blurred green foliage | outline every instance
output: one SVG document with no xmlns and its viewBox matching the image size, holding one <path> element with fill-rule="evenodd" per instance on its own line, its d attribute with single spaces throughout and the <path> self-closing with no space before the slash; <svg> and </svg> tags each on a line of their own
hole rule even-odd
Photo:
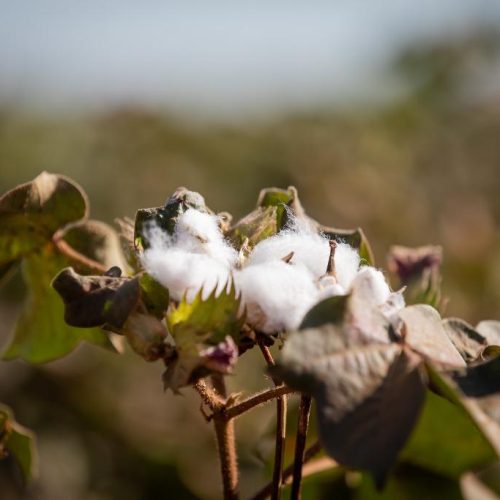
<svg viewBox="0 0 500 500">
<path fill-rule="evenodd" d="M 463 86 L 478 55 L 498 56 L 497 37 L 492 33 L 454 43 L 405 52 L 395 66 L 398 72 L 413 83 L 415 91 L 382 107 L 318 112 L 254 123 L 236 125 L 190 122 L 130 107 L 100 114 L 72 116 L 45 116 L 26 114 L 5 106 L 0 112 L 0 193 L 29 180 L 45 169 L 67 175 L 78 181 L 90 195 L 93 217 L 113 224 L 116 217 L 133 216 L 137 208 L 162 205 L 168 195 L 181 185 L 203 193 L 214 210 L 228 210 L 237 218 L 250 211 L 262 186 L 297 186 L 309 214 L 327 226 L 363 228 L 371 242 L 378 265 L 385 266 L 385 255 L 391 244 L 409 245 L 440 244 L 444 249 L 443 292 L 450 300 L 444 316 L 459 316 L 474 324 L 483 319 L 500 319 L 500 176 L 500 95 L 482 101 L 468 98 Z M 16 466 L 8 460 L 0 464 L 1 498 L 66 499 L 69 490 L 73 499 L 218 498 L 219 490 L 216 459 L 211 430 L 199 415 L 197 400 L 187 390 L 185 399 L 161 392 L 161 366 L 146 365 L 130 353 L 120 357 L 85 346 L 66 359 L 36 369 L 18 362 L 0 363 L 0 400 L 15 409 L 17 419 L 37 432 L 41 457 L 40 481 L 26 491 L 10 472 Z M 273 408 L 265 407 L 241 419 L 237 425 L 244 497 L 267 480 L 272 446 Z M 5 346 L 23 293 L 19 275 L 14 275 L 0 295 L 0 340 Z M 239 365 L 231 387 L 250 391 L 262 387 L 262 373 L 247 368 L 260 365 L 253 352 Z M 308 480 L 306 491 L 322 492 L 326 499 L 340 478 L 323 473 L 313 487 Z M 415 471 L 407 469 L 401 477 L 409 482 Z M 443 478 L 432 479 L 447 487 Z"/>
</svg>

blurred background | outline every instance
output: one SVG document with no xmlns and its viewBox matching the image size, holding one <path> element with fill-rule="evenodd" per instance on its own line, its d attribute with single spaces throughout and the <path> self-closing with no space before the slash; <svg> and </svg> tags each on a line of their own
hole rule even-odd
<svg viewBox="0 0 500 500">
<path fill-rule="evenodd" d="M 500 319 L 500 2 L 483 0 L 399 1 L 222 2 L 99 0 L 76 3 L 60 0 L 0 1 L 0 193 L 31 179 L 43 170 L 70 175 L 90 194 L 92 216 L 113 224 L 116 217 L 133 216 L 137 208 L 161 205 L 180 184 L 202 193 L 214 211 L 228 210 L 237 218 L 252 210 L 261 187 L 295 185 L 309 214 L 326 225 L 364 228 L 382 268 L 390 245 L 440 244 L 444 250 L 444 292 L 450 299 L 446 315 L 462 317 L 474 325 L 481 319 Z M 218 498 L 218 471 L 211 430 L 199 413 L 198 401 L 188 390 L 178 397 L 161 392 L 161 366 L 146 363 L 128 352 L 120 358 L 86 345 L 61 361 L 34 368 L 18 362 L 0 362 L 0 400 L 13 408 L 19 421 L 37 431 L 41 456 L 40 480 L 26 490 L 20 487 L 9 461 L 0 462 L 0 497 L 61 500 L 100 499 Z M 245 497 L 269 479 L 273 439 L 273 406 L 243 417 L 237 425 Z M 0 295 L 0 348 L 7 342 L 25 291 L 16 275 Z M 253 352 L 242 362 L 230 385 L 250 391 L 269 384 L 261 375 L 264 364 Z M 331 475 L 309 482 L 310 497 L 328 497 Z"/>
</svg>

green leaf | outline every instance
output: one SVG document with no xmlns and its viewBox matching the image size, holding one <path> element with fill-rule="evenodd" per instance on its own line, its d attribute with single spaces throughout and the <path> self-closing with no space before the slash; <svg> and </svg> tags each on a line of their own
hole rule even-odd
<svg viewBox="0 0 500 500">
<path fill-rule="evenodd" d="M 87 216 L 88 208 L 87 198 L 81 187 L 73 181 L 63 176 L 43 172 L 31 182 L 19 186 L 4 194 L 0 199 L 0 265 L 4 265 L 38 249 L 46 243 L 56 231 L 67 224 L 81 219 Z"/>
<path fill-rule="evenodd" d="M 288 209 L 296 217 L 302 218 L 307 217 L 298 197 L 297 189 L 291 185 L 287 190 L 276 188 L 268 188 L 261 190 L 258 198 L 257 207 L 276 207 L 276 221 L 278 230 L 280 230 L 287 226 L 290 221 Z"/>
<path fill-rule="evenodd" d="M 169 305 L 169 291 L 147 273 L 143 273 L 139 278 L 139 282 L 141 290 L 141 296 L 144 304 L 149 312 L 159 319 L 163 318 Z"/>
<path fill-rule="evenodd" d="M 459 481 L 445 477 L 406 463 L 399 464 L 388 478 L 387 483 L 382 491 L 378 491 L 370 477 L 363 475 L 360 485 L 355 490 L 352 499 L 361 500 L 464 500 L 461 490 Z"/>
<path fill-rule="evenodd" d="M 212 213 L 206 206 L 204 198 L 198 193 L 190 191 L 182 187 L 176 190 L 163 207 L 141 209 L 137 211 L 135 220 L 134 237 L 134 242 L 137 249 L 145 249 L 149 247 L 148 234 L 152 227 L 156 227 L 167 234 L 172 234 L 174 230 L 176 222 L 176 218 L 190 208 L 206 213 Z"/>
<path fill-rule="evenodd" d="M 202 296 L 203 292 L 199 292 L 190 304 L 185 299 L 167 316 L 168 328 L 175 341 L 178 348 L 182 348 L 201 342 L 214 345 L 224 340 L 225 336 L 230 336 L 237 340 L 245 318 L 239 313 L 241 297 L 237 296 L 233 284 L 228 289 L 227 285 L 217 296 L 216 289 L 204 300 Z"/>
<path fill-rule="evenodd" d="M 29 481 L 38 475 L 38 457 L 35 442 L 35 436 L 32 431 L 24 427 L 15 421 L 9 408 L 5 407 L 4 405 L 0 405 L 0 460 L 2 457 L 2 451 L 12 455 L 18 464 L 26 481 Z"/>
<path fill-rule="evenodd" d="M 179 388 L 192 383 L 212 372 L 229 373 L 237 361 L 238 355 L 238 349 L 235 342 L 239 339 L 239 334 L 244 322 L 244 316 L 240 314 L 240 298 L 236 294 L 234 286 L 226 287 L 217 295 L 215 289 L 206 299 L 202 298 L 201 290 L 190 304 L 184 299 L 176 309 L 170 312 L 167 317 L 168 329 L 175 342 L 175 353 L 167 364 L 167 369 L 163 377 L 165 388 L 170 388 L 176 392 Z"/>
<path fill-rule="evenodd" d="M 460 367 L 465 366 L 465 362 L 457 349 L 449 338 L 445 330 L 439 313 L 433 308 L 427 305 L 413 305 L 406 308 L 399 312 L 399 316 L 404 324 L 402 331 L 403 341 L 415 351 L 439 366 L 446 367 Z"/>
<path fill-rule="evenodd" d="M 277 217 L 277 212 L 278 208 L 273 205 L 268 207 L 259 207 L 232 226 L 226 234 L 227 238 L 233 243 L 236 248 L 240 248 L 247 240 L 250 248 L 254 247 L 258 243 L 263 240 L 276 234 L 278 230 Z"/>
<path fill-rule="evenodd" d="M 427 369 L 434 393 L 428 390 L 424 407 L 418 424 L 407 445 L 402 452 L 401 459 L 443 475 L 457 479 L 461 474 L 469 470 L 476 470 L 495 461 L 497 454 L 487 434 L 482 430 L 477 418 L 478 414 L 471 413 L 471 408 L 464 401 L 462 397 L 445 377 L 428 365 Z"/>
<path fill-rule="evenodd" d="M 69 353 L 83 340 L 114 350 L 113 346 L 106 334 L 98 329 L 83 330 L 72 327 L 64 323 L 64 306 L 56 292 L 50 285 L 53 277 L 61 268 L 67 265 L 67 261 L 48 247 L 41 253 L 34 254 L 24 259 L 22 268 L 24 279 L 28 286 L 28 295 L 24 309 L 16 325 L 13 337 L 6 350 L 3 354 L 3 359 L 8 360 L 18 357 L 32 363 L 43 363 L 59 358 Z"/>
</svg>

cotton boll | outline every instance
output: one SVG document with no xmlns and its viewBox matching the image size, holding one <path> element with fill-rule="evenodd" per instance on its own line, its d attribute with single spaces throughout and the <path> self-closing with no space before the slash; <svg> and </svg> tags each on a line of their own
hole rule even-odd
<svg viewBox="0 0 500 500">
<path fill-rule="evenodd" d="M 175 229 L 176 236 L 179 240 L 179 245 L 181 245 L 184 238 L 187 243 L 191 236 L 195 238 L 200 242 L 208 242 L 220 240 L 222 236 L 219 228 L 217 216 L 206 213 L 204 213 L 194 209 L 188 209 L 177 218 Z"/>
<path fill-rule="evenodd" d="M 333 276 L 323 276 L 318 283 L 319 288 L 318 301 L 320 301 L 334 296 L 345 295 L 346 293 L 345 289 L 339 284 L 338 284 Z"/>
<path fill-rule="evenodd" d="M 352 283 L 352 289 L 353 293 L 359 293 L 373 304 L 378 306 L 384 304 L 389 298 L 392 293 L 382 272 L 370 266 L 365 266 L 357 274 Z"/>
<path fill-rule="evenodd" d="M 175 240 L 174 244 L 177 248 L 181 248 L 194 253 L 205 253 L 215 259 L 225 263 L 230 266 L 235 264 L 238 256 L 237 251 L 228 244 L 224 239 L 219 227 L 219 220 L 217 216 L 197 211 L 198 210 L 190 209 L 179 216 L 176 224 L 174 236 Z"/>
<path fill-rule="evenodd" d="M 312 275 L 304 266 L 288 264 L 280 260 L 276 260 L 247 266 L 234 274 L 236 289 L 241 292 L 242 304 L 247 309 L 247 320 L 254 328 L 265 333 L 274 333 L 285 330 L 292 330 L 297 328 L 308 310 L 317 302 L 318 292 Z"/>
<path fill-rule="evenodd" d="M 174 300 L 180 301 L 185 295 L 188 303 L 194 299 L 199 290 L 203 289 L 203 297 L 205 298 L 217 287 L 218 291 L 222 290 L 231 278 L 231 268 L 208 255 L 192 253 L 178 248 L 152 248 L 145 251 L 142 260 L 145 269 L 159 282 L 168 289 L 171 296 Z"/>
<path fill-rule="evenodd" d="M 335 249 L 334 259 L 335 267 L 335 274 L 337 281 L 344 289 L 348 289 L 350 287 L 358 272 L 360 263 L 360 257 L 358 252 L 348 244 L 344 243 L 338 243 Z"/>
<path fill-rule="evenodd" d="M 291 260 L 291 264 L 296 264 L 303 265 L 317 278 L 325 274 L 328 264 L 330 249 L 328 240 L 316 233 L 312 232 L 295 232 L 290 230 L 286 230 L 279 233 L 258 243 L 253 250 L 248 259 L 246 265 L 249 266 L 266 262 L 279 260 L 293 252 L 293 256 Z"/>
</svg>

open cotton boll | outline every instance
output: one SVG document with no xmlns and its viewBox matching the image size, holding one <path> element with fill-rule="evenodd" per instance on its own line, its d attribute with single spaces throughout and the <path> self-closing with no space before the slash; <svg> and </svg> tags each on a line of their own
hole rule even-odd
<svg viewBox="0 0 500 500">
<path fill-rule="evenodd" d="M 203 253 L 208 255 L 229 265 L 234 265 L 238 257 L 237 251 L 228 244 L 227 244 L 219 227 L 219 220 L 217 216 L 201 212 L 194 209 L 189 209 L 179 216 L 176 223 L 174 234 L 174 246 L 195 253 Z"/>
<path fill-rule="evenodd" d="M 246 307 L 248 323 L 258 330 L 267 333 L 274 333 L 286 330 L 292 330 L 297 328 L 308 310 L 317 302 L 318 290 L 308 269 L 301 265 L 291 265 L 278 260 L 247 266 L 240 271 L 235 272 L 234 277 L 236 289 L 242 294 L 242 306 Z"/>
<path fill-rule="evenodd" d="M 194 209 L 188 209 L 185 212 L 178 216 L 175 227 L 175 233 L 179 241 L 179 245 L 183 241 L 189 243 L 190 237 L 196 239 L 200 242 L 208 242 L 222 240 L 222 235 L 218 223 L 218 217 L 215 215 L 204 213 Z"/>
<path fill-rule="evenodd" d="M 358 272 L 360 263 L 360 257 L 358 251 L 346 243 L 338 243 L 335 249 L 334 259 L 335 267 L 335 274 L 337 281 L 344 289 L 348 289 L 350 287 Z"/>
<path fill-rule="evenodd" d="M 203 289 L 203 297 L 206 298 L 216 287 L 220 292 L 231 278 L 231 268 L 208 255 L 194 253 L 176 248 L 150 248 L 143 253 L 142 261 L 145 269 L 160 283 L 168 289 L 171 297 L 179 302 L 185 295 L 188 303 L 194 299 L 199 290 Z"/>
<path fill-rule="evenodd" d="M 318 281 L 319 288 L 318 301 L 326 299 L 330 297 L 341 295 L 345 295 L 346 293 L 345 289 L 339 284 L 337 282 L 333 276 L 325 276 Z"/>
<path fill-rule="evenodd" d="M 330 252 L 330 248 L 328 240 L 324 237 L 311 231 L 303 231 L 295 232 L 291 230 L 286 230 L 277 234 L 258 243 L 255 247 L 247 260 L 246 265 L 249 266 L 266 262 L 279 260 L 293 252 L 293 256 L 291 260 L 291 264 L 299 264 L 305 266 L 314 277 L 318 278 L 326 273 Z"/>
<path fill-rule="evenodd" d="M 373 267 L 367 266 L 361 269 L 353 280 L 351 287 L 353 291 L 361 293 L 372 303 L 378 306 L 383 304 L 388 300 L 391 295 L 391 290 L 382 272 Z"/>
</svg>

